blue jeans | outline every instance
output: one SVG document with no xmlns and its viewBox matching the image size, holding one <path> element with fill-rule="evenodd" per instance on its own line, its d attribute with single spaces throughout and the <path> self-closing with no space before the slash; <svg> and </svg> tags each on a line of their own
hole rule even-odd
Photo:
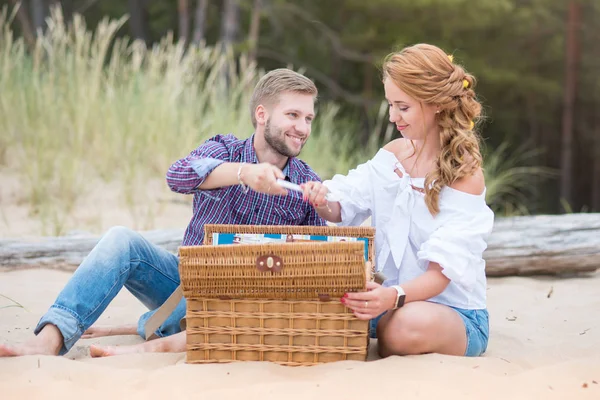
<svg viewBox="0 0 600 400">
<path fill-rule="evenodd" d="M 179 285 L 180 281 L 177 256 L 151 243 L 135 232 L 123 227 L 114 227 L 108 231 L 77 269 L 46 314 L 42 316 L 34 332 L 36 336 L 46 324 L 52 324 L 58 327 L 64 339 L 61 355 L 66 353 L 92 324 L 97 320 L 120 290 L 125 287 L 151 311 L 142 315 L 138 322 L 138 334 L 144 337 L 144 324 L 154 312 L 174 291 Z M 181 331 L 179 322 L 185 315 L 185 299 L 182 299 L 173 313 L 155 333 L 160 337 L 170 335 Z"/>
<path fill-rule="evenodd" d="M 450 307 L 458 313 L 462 319 L 465 326 L 467 339 L 467 346 L 464 356 L 475 357 L 482 355 L 486 351 L 489 337 L 489 315 L 487 309 L 476 310 L 464 309 L 454 307 Z M 380 318 L 386 313 L 384 313 L 370 321 L 370 338 L 376 338 L 376 328 Z"/>
</svg>

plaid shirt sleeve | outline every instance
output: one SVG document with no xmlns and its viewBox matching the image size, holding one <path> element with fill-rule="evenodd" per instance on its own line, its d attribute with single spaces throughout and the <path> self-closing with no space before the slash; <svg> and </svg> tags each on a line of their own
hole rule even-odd
<svg viewBox="0 0 600 400">
<path fill-rule="evenodd" d="M 194 193 L 212 171 L 224 162 L 229 162 L 231 158 L 228 145 L 236 139 L 233 135 L 218 135 L 210 139 L 194 150 L 186 157 L 179 160 L 172 164 L 168 170 L 166 176 L 167 183 L 172 191 L 184 194 L 189 194 Z"/>
<path fill-rule="evenodd" d="M 307 214 L 304 220 L 301 225 L 314 226 L 323 226 L 327 224 L 325 220 L 319 216 L 317 212 L 313 206 Z"/>
</svg>

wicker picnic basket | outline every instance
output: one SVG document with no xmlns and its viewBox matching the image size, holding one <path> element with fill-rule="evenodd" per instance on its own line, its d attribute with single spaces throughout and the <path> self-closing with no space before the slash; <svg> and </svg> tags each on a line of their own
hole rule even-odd
<svg viewBox="0 0 600 400">
<path fill-rule="evenodd" d="M 374 260 L 374 248 L 375 228 L 366 226 L 356 227 L 318 226 L 262 225 L 237 225 L 215 224 L 207 224 L 203 227 L 205 232 L 204 245 L 213 245 L 213 238 L 215 233 L 229 233 L 234 232 L 238 234 L 279 234 L 284 235 L 288 234 L 299 235 L 307 235 L 324 238 L 327 237 L 349 237 L 365 239 L 368 243 L 368 253 L 367 260 L 372 263 L 373 271 L 375 267 Z"/>
<path fill-rule="evenodd" d="M 365 246 L 363 242 L 324 242 L 318 242 L 185 246 L 179 249 L 182 288 L 187 301 L 186 327 L 187 337 L 187 363 L 204 363 L 240 361 L 271 361 L 286 365 L 309 365 L 340 360 L 365 360 L 367 355 L 369 322 L 359 320 L 338 300 L 347 292 L 364 290 L 366 282 L 371 276 L 370 261 L 365 262 Z M 372 239 L 374 235 L 372 228 L 297 227 L 214 226 L 206 227 L 205 243 L 212 243 L 212 232 L 272 233 L 327 236 L 351 236 Z"/>
</svg>

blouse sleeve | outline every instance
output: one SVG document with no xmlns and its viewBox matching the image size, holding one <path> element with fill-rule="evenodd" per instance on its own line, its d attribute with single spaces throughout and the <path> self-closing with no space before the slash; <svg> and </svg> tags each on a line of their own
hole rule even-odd
<svg viewBox="0 0 600 400">
<path fill-rule="evenodd" d="M 421 246 L 417 254 L 419 263 L 423 268 L 427 268 L 429 262 L 437 262 L 442 268 L 442 273 L 451 280 L 461 286 L 468 291 L 472 291 L 475 286 L 478 274 L 481 270 L 485 270 L 485 262 L 483 258 L 483 253 L 487 247 L 487 239 L 493 228 L 494 215 L 482 196 L 477 202 L 471 199 L 457 207 L 442 209 L 438 217 L 444 219 L 441 224 Z"/>
<path fill-rule="evenodd" d="M 350 170 L 347 175 L 336 175 L 330 180 L 325 181 L 324 184 L 335 198 L 339 200 L 341 207 L 341 216 L 342 222 L 338 225 L 347 226 L 357 226 L 362 224 L 367 218 L 371 216 L 372 204 L 371 176 L 372 170 L 370 162 L 359 165 L 356 169 Z"/>
</svg>

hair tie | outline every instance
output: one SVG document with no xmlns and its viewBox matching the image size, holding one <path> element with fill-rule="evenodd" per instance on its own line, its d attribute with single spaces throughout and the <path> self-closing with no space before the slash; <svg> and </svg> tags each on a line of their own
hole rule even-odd
<svg viewBox="0 0 600 400">
<path fill-rule="evenodd" d="M 462 82 L 463 84 L 463 88 L 466 89 L 469 87 L 469 82 L 465 79 L 464 78 Z"/>
<path fill-rule="evenodd" d="M 453 55 L 449 55 L 447 56 L 450 62 L 453 63 Z"/>
<path fill-rule="evenodd" d="M 470 130 L 474 130 L 473 129 L 475 125 L 473 121 L 470 121 Z"/>
</svg>

